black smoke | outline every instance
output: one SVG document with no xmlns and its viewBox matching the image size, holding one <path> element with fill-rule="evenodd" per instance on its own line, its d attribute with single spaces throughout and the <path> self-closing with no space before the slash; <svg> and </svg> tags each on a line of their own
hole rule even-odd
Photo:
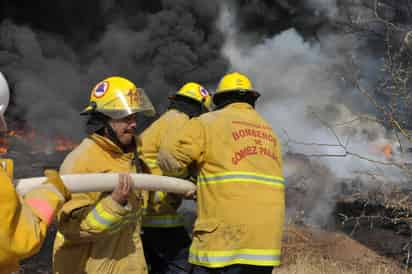
<svg viewBox="0 0 412 274">
<path fill-rule="evenodd" d="M 412 23 L 411 0 L 378 0 L 377 13 L 384 19 L 398 27 L 388 32 L 387 24 L 374 20 L 363 24 L 353 24 L 356 18 L 363 18 L 374 13 L 375 1 L 369 0 L 241 0 L 237 1 L 167 0 L 138 1 L 124 0 L 99 0 L 81 1 L 47 0 L 39 2 L 3 0 L 0 4 L 0 71 L 4 72 L 10 81 L 12 89 L 12 103 L 6 115 L 10 123 L 20 119 L 47 135 L 63 134 L 73 137 L 80 136 L 84 130 L 77 114 L 87 102 L 91 87 L 98 81 L 110 75 L 121 75 L 127 77 L 146 90 L 160 112 L 167 107 L 167 96 L 187 81 L 196 81 L 213 88 L 218 80 L 229 67 L 228 61 L 222 55 L 221 51 L 225 38 L 216 26 L 222 4 L 230 4 L 231 12 L 235 14 L 239 30 L 257 43 L 291 28 L 295 29 L 306 41 L 319 42 L 324 35 L 352 32 L 358 33 L 361 41 L 355 51 L 376 60 L 384 59 L 388 49 L 385 43 L 389 36 L 392 51 L 396 51 L 404 46 L 402 42 Z M 387 79 L 380 74 L 379 68 L 371 69 L 369 62 L 366 67 L 361 67 L 365 78 L 374 88 Z M 373 90 L 382 102 L 387 101 L 386 88 Z M 409 60 L 410 51 L 405 51 L 399 60 Z M 404 110 L 403 117 L 408 115 L 408 111 Z"/>
<path fill-rule="evenodd" d="M 239 21 L 239 27 L 242 32 L 256 33 L 263 37 L 269 37 L 277 34 L 285 30 L 292 28 L 296 29 L 299 33 L 310 39 L 316 36 L 316 32 L 330 22 L 323 9 L 317 9 L 307 3 L 311 1 L 301 0 L 294 0 L 290 1 L 284 0 L 278 0 L 274 1 L 268 0 L 239 0 L 234 6 L 234 10 L 237 14 L 237 17 Z"/>
<path fill-rule="evenodd" d="M 227 61 L 221 56 L 220 51 L 224 41 L 222 34 L 217 30 L 215 22 L 219 14 L 219 1 L 185 0 L 122 1 L 106 0 L 79 1 L 47 0 L 36 3 L 32 1 L 16 1 L 6 0 L 0 2 L 0 71 L 4 72 L 9 80 L 12 90 L 12 101 L 6 115 L 11 124 L 17 120 L 22 121 L 47 136 L 62 134 L 75 138 L 82 135 L 83 129 L 78 113 L 87 103 L 92 86 L 101 79 L 113 75 L 119 75 L 129 78 L 146 91 L 160 113 L 167 107 L 167 95 L 174 92 L 187 81 L 196 81 L 208 86 L 214 86 L 228 66 Z"/>
</svg>

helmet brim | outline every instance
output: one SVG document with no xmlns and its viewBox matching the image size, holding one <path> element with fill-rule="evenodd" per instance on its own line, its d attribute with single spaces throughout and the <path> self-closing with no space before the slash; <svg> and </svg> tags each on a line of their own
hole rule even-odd
<svg viewBox="0 0 412 274">
<path fill-rule="evenodd" d="M 80 115 L 86 115 L 90 114 L 90 112 L 94 109 L 90 106 L 87 106 L 87 107 L 83 109 L 80 113 Z"/>
</svg>

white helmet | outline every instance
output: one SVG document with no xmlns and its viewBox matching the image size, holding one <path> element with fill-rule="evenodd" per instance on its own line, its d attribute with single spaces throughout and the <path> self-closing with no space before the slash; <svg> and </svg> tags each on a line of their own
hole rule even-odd
<svg viewBox="0 0 412 274">
<path fill-rule="evenodd" d="M 7 125 L 4 116 L 4 114 L 8 106 L 9 102 L 10 93 L 9 86 L 4 75 L 0 71 L 0 132 L 3 131 L 7 131 Z"/>
</svg>

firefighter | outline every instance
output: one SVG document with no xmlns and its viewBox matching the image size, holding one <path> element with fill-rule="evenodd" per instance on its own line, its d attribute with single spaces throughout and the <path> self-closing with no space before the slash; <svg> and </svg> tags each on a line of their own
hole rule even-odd
<svg viewBox="0 0 412 274">
<path fill-rule="evenodd" d="M 10 159 L 0 159 L 0 201 L 1 205 L 0 216 L 1 221 L 0 230 L 0 273 L 8 274 L 14 271 L 18 271 L 20 260 L 31 256 L 39 251 L 46 236 L 47 230 L 55 215 L 64 202 L 70 198 L 70 194 L 64 185 L 56 171 L 46 169 L 45 174 L 48 179 L 39 187 L 29 192 L 23 197 L 18 194 L 13 185 L 13 161 Z M 9 90 L 8 85 L 2 73 L 0 73 L 0 132 L 6 132 L 7 126 L 3 115 L 9 103 Z"/>
<path fill-rule="evenodd" d="M 148 206 L 144 215 L 142 224 L 144 231 L 142 238 L 146 258 L 150 267 L 150 274 L 187 273 L 183 271 L 187 265 L 187 252 L 191 241 L 184 227 L 183 217 L 176 212 L 181 203 L 182 198 L 178 196 L 157 191 L 159 192 L 150 192 Z M 169 110 L 140 135 L 139 150 L 143 160 L 150 169 L 151 174 L 159 175 L 163 174 L 157 163 L 157 154 L 161 146 L 166 145 L 171 136 L 176 135 L 185 123 L 190 119 L 208 111 L 211 103 L 211 98 L 208 91 L 203 87 L 197 83 L 190 82 L 186 84 L 171 97 L 169 97 Z M 186 172 L 180 176 L 186 179 L 190 174 Z"/>
<path fill-rule="evenodd" d="M 142 204 L 142 196 L 141 191 L 133 190 L 131 178 L 127 173 L 143 171 L 143 165 L 137 156 L 134 136 L 137 125 L 142 118 L 139 114 L 154 115 L 154 109 L 151 102 L 142 90 L 136 87 L 134 83 L 122 77 L 109 77 L 96 85 L 92 90 L 89 104 L 81 114 L 87 115 L 87 131 L 89 135 L 65 158 L 60 170 L 62 174 L 77 173 L 120 173 L 118 186 L 110 193 L 87 193 L 73 194 L 72 200 L 64 205 L 58 217 L 58 230 L 54 244 L 53 261 L 54 273 L 66 274 L 78 274 L 82 273 L 143 274 L 147 273 L 147 268 L 144 256 L 140 235 Z"/>
<path fill-rule="evenodd" d="M 260 95 L 253 87 L 251 81 L 243 74 L 237 72 L 226 75 L 222 78 L 212 99 L 216 107 L 215 111 L 204 114 L 187 122 L 176 139 L 167 147 L 162 147 L 158 154 L 159 167 L 168 172 L 178 172 L 195 160 L 200 173 L 197 182 L 197 218 L 193 232 L 193 238 L 189 253 L 189 262 L 193 265 L 192 274 L 215 273 L 235 274 L 246 273 L 271 273 L 274 266 L 280 265 L 281 242 L 285 203 L 280 142 L 270 126 L 254 109 L 255 102 Z"/>
</svg>

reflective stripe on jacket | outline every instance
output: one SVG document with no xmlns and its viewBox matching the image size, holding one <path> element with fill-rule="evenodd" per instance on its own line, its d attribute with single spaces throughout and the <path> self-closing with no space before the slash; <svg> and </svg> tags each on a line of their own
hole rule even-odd
<svg viewBox="0 0 412 274">
<path fill-rule="evenodd" d="M 278 139 L 271 127 L 250 105 L 243 103 L 233 103 L 220 110 L 205 114 L 190 120 L 170 144 L 161 148 L 175 158 L 183 168 L 195 160 L 200 171 L 197 194 L 197 211 L 198 215 L 193 232 L 193 240 L 190 250 L 189 261 L 193 264 L 214 268 L 223 267 L 235 264 L 245 264 L 261 266 L 276 266 L 280 264 L 282 229 L 284 221 L 285 199 L 284 189 L 285 185 L 282 170 L 282 164 L 280 144 Z"/>
<path fill-rule="evenodd" d="M 72 200 L 66 203 L 59 214 L 58 231 L 54 245 L 53 263 L 55 273 L 64 274 L 88 273 L 139 274 L 147 274 L 146 263 L 144 258 L 140 234 L 141 212 L 142 204 L 139 191 L 135 191 L 129 198 L 127 206 L 123 207 L 113 200 L 108 193 L 80 193 L 72 195 Z M 108 139 L 94 133 L 87 138 L 74 150 L 67 156 L 61 167 L 61 174 L 80 173 L 135 172 L 134 153 L 125 153 L 116 145 Z"/>
<path fill-rule="evenodd" d="M 139 154 L 147 166 L 149 167 L 151 174 L 159 175 L 163 174 L 157 163 L 157 154 L 162 142 L 167 142 L 171 136 L 176 135 L 179 130 L 190 119 L 185 113 L 172 109 L 165 113 L 140 135 L 139 140 Z M 142 222 L 142 227 L 163 228 L 183 227 L 184 226 L 183 217 L 176 212 L 181 203 L 181 198 L 175 195 L 171 195 L 163 192 L 158 191 L 156 192 L 150 192 L 147 208 L 145 210 Z"/>
<path fill-rule="evenodd" d="M 275 187 L 284 188 L 284 178 L 277 176 L 270 176 L 263 174 L 248 172 L 225 172 L 206 176 L 202 174 L 198 180 L 198 186 L 209 184 L 229 183 L 233 182 L 242 183 L 252 183 L 269 185 Z"/>
</svg>

